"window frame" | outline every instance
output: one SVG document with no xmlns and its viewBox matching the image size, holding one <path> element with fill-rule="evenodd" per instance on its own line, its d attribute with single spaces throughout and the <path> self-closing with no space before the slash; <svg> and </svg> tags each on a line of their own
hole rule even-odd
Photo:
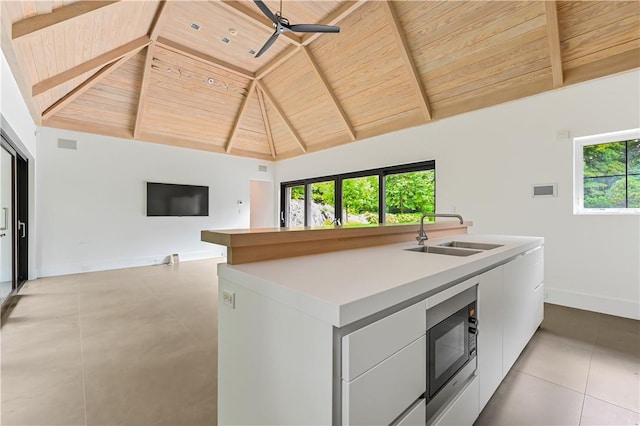
<svg viewBox="0 0 640 426">
<path fill-rule="evenodd" d="M 382 224 L 386 222 L 386 197 L 385 178 L 387 175 L 432 170 L 434 171 L 434 210 L 435 212 L 436 195 L 435 174 L 436 168 L 435 159 L 417 162 L 357 171 L 331 175 L 280 182 L 280 218 L 279 216 L 280 227 L 286 227 L 286 223 L 289 213 L 287 192 L 287 188 L 299 186 L 304 186 L 305 202 L 305 211 L 304 226 L 309 226 L 310 202 L 310 185 L 314 183 L 334 181 L 335 195 L 335 205 L 336 219 L 342 220 L 341 214 L 342 210 L 342 184 L 343 180 L 348 179 L 378 175 L 378 190 L 379 212 L 378 223 Z"/>
<path fill-rule="evenodd" d="M 640 208 L 584 208 L 584 146 L 610 143 L 625 142 L 632 140 L 640 139 L 640 128 L 626 130 L 574 138 L 573 140 L 574 148 L 574 160 L 573 211 L 574 215 L 603 215 L 605 214 L 618 215 L 640 214 Z M 624 179 L 628 179 L 629 174 L 627 173 Z"/>
</svg>

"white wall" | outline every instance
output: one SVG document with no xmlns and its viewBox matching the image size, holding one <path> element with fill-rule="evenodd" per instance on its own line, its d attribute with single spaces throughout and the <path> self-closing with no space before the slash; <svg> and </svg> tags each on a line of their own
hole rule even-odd
<svg viewBox="0 0 640 426">
<path fill-rule="evenodd" d="M 19 90 L 16 80 L 11 72 L 3 52 L 0 61 L 0 113 L 2 126 L 11 138 L 13 143 L 27 156 L 29 163 L 29 217 L 27 225 L 28 229 L 28 279 L 37 279 L 37 256 L 36 239 L 37 227 L 35 214 L 36 210 L 35 185 L 36 173 L 36 127 Z"/>
<path fill-rule="evenodd" d="M 556 140 L 557 130 L 569 130 L 572 137 L 640 127 L 640 72 L 636 71 L 585 83 L 386 135 L 279 162 L 276 167 L 276 182 L 432 159 L 436 159 L 436 180 L 437 212 L 456 211 L 475 224 L 470 232 L 544 236 L 545 240 L 545 284 L 550 302 L 640 319 L 640 215 L 574 216 L 572 212 L 573 152 L 571 140 Z M 535 183 L 558 183 L 558 198 L 531 198 L 531 186 Z"/>
<path fill-rule="evenodd" d="M 200 242 L 200 231 L 208 229 L 249 228 L 249 179 L 272 179 L 271 173 L 258 172 L 258 165 L 266 162 L 161 145 L 41 127 L 38 139 L 38 168 L 37 185 L 39 234 L 38 239 L 40 276 L 46 276 L 145 265 L 164 262 L 169 254 L 178 253 L 181 260 L 226 256 L 226 247 Z M 210 189 L 210 217 L 147 217 L 145 208 L 145 181 L 184 184 L 207 185 Z M 57 138 L 77 139 L 77 151 L 58 148 Z"/>
<path fill-rule="evenodd" d="M 21 149 L 28 151 L 26 154 L 36 155 L 36 137 L 35 135 L 36 127 L 19 90 L 17 84 L 5 58 L 4 53 L 1 55 L 0 78 L 0 111 L 10 125 L 22 144 Z"/>
</svg>

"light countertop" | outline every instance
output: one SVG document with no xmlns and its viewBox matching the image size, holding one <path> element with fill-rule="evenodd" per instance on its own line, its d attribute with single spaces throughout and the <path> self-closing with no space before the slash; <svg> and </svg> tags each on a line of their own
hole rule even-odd
<svg viewBox="0 0 640 426">
<path fill-rule="evenodd" d="M 452 240 L 500 244 L 504 246 L 464 257 L 408 251 L 404 249 L 418 247 L 416 242 L 394 244 L 298 257 L 235 265 L 219 264 L 218 275 L 222 278 L 244 286 L 269 298 L 302 311 L 327 323 L 340 327 L 420 295 L 429 296 L 445 289 L 448 284 L 498 265 L 522 253 L 542 245 L 544 238 L 513 236 L 462 234 L 444 238 L 427 240 L 426 245 L 438 245 Z"/>
</svg>

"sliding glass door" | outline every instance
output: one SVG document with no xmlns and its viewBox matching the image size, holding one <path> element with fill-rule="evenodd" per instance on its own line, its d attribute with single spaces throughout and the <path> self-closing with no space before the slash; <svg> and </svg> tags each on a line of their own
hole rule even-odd
<svg viewBox="0 0 640 426">
<path fill-rule="evenodd" d="M 3 144 L 0 154 L 0 259 L 0 304 L 12 292 L 15 287 L 15 281 L 14 230 L 12 225 L 13 221 L 14 191 L 13 184 L 15 172 L 14 163 L 14 157 Z"/>
<path fill-rule="evenodd" d="M 1 135 L 0 162 L 0 303 L 4 302 L 11 293 L 16 292 L 27 279 L 28 271 L 27 259 L 28 255 L 27 239 L 28 197 L 28 162 L 14 147 L 3 131 Z"/>
</svg>

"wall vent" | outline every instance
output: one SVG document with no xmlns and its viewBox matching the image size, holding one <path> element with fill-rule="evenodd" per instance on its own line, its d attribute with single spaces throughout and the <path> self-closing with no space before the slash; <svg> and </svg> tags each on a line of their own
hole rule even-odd
<svg viewBox="0 0 640 426">
<path fill-rule="evenodd" d="M 261 172 L 267 172 L 268 168 L 266 165 L 259 165 L 258 167 L 258 171 Z"/>
<path fill-rule="evenodd" d="M 534 184 L 532 187 L 532 197 L 557 197 L 557 184 Z"/>
<path fill-rule="evenodd" d="M 77 150 L 77 141 L 75 140 L 58 138 L 58 147 L 64 149 Z"/>
</svg>

